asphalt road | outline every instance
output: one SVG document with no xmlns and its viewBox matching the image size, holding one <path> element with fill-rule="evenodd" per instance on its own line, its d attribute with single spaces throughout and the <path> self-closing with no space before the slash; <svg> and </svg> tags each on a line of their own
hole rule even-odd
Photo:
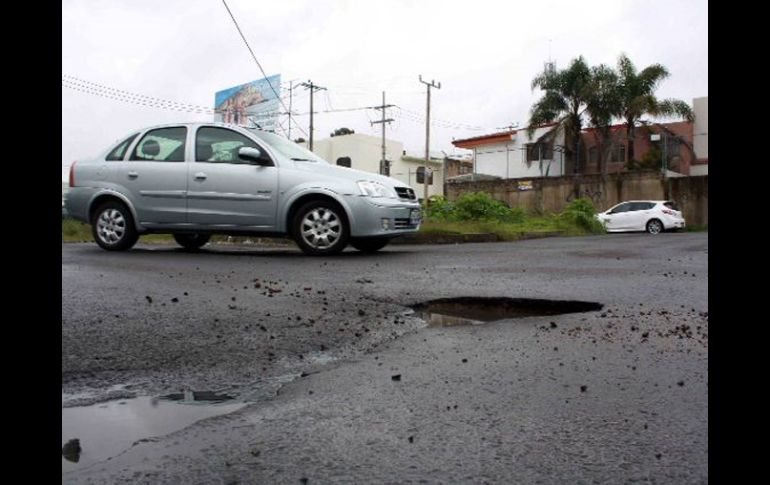
<svg viewBox="0 0 770 485">
<path fill-rule="evenodd" d="M 252 404 L 234 413 L 202 421 L 170 435 L 138 444 L 107 462 L 63 474 L 64 483 L 146 482 L 162 483 L 708 483 L 708 233 L 653 235 L 634 234 L 443 246 L 393 246 L 374 256 L 351 251 L 331 258 L 308 258 L 296 250 L 217 247 L 192 255 L 168 246 L 140 246 L 128 253 L 107 253 L 90 244 L 62 244 L 62 406 L 82 405 L 112 398 L 162 394 L 187 389 L 221 391 Z M 478 326 L 428 328 L 406 308 L 432 298 L 486 296 L 594 301 L 605 305 L 602 311 L 500 321 Z"/>
</svg>

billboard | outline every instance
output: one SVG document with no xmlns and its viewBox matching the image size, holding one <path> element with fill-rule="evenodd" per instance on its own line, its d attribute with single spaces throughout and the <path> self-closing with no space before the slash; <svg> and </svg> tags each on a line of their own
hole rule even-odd
<svg viewBox="0 0 770 485">
<path fill-rule="evenodd" d="M 252 127 L 256 126 L 267 131 L 275 131 L 280 109 L 280 101 L 276 94 L 280 94 L 280 74 L 265 78 L 222 90 L 215 93 L 215 121 L 219 121 L 244 126 Z"/>
</svg>

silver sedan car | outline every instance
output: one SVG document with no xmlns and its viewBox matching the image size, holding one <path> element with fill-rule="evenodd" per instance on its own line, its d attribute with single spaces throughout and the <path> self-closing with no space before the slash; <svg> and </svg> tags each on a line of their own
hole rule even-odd
<svg viewBox="0 0 770 485">
<path fill-rule="evenodd" d="M 140 235 L 150 233 L 169 233 L 186 249 L 197 249 L 206 244 L 212 234 L 292 237 L 304 252 L 315 255 L 339 253 L 349 244 L 362 251 L 373 252 L 384 247 L 393 237 L 418 231 L 421 221 L 421 210 L 413 189 L 393 178 L 333 165 L 289 140 L 274 134 L 221 123 L 181 123 L 156 126 L 137 131 L 93 159 L 75 162 L 70 169 L 70 187 L 66 199 L 66 209 L 70 217 L 89 223 L 96 243 L 106 250 L 126 250 L 133 246 Z"/>
</svg>

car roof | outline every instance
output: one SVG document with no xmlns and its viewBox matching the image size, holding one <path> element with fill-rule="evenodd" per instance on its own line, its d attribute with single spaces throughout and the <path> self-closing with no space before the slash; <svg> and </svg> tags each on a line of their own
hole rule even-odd
<svg viewBox="0 0 770 485">
<path fill-rule="evenodd" d="M 234 129 L 241 129 L 246 130 L 249 128 L 229 123 L 219 122 L 177 122 L 175 123 L 166 123 L 155 125 L 143 127 L 135 131 L 144 131 L 161 128 L 180 126 L 194 127 L 205 126 L 214 126 L 227 128 Z"/>
</svg>

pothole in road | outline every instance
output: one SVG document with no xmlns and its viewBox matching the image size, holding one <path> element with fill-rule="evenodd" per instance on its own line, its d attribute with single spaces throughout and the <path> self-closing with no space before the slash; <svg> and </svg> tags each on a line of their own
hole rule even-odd
<svg viewBox="0 0 770 485">
<path fill-rule="evenodd" d="M 212 392 L 183 391 L 177 394 L 171 394 L 161 397 L 141 397 L 104 402 L 88 406 L 68 407 L 62 409 L 62 472 L 73 470 L 116 456 L 131 447 L 135 442 L 169 434 L 182 429 L 200 420 L 233 412 L 245 406 L 244 402 L 236 402 L 229 396 Z M 79 446 L 72 441 L 79 440 Z"/>
<path fill-rule="evenodd" d="M 499 320 L 552 315 L 597 311 L 602 309 L 604 305 L 593 302 L 549 300 L 543 299 L 478 297 L 460 297 L 433 300 L 413 306 L 416 316 L 426 322 L 429 327 L 440 327 L 464 325 L 477 325 Z"/>
</svg>

